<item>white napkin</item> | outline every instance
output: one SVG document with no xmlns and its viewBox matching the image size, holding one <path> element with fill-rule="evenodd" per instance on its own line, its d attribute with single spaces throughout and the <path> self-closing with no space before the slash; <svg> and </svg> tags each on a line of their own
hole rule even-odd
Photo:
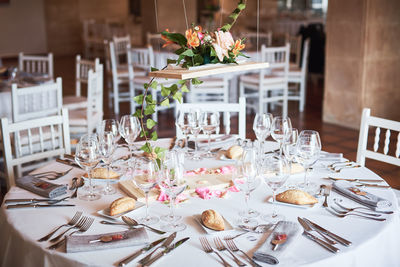
<svg viewBox="0 0 400 267">
<path fill-rule="evenodd" d="M 358 189 L 351 183 L 347 181 L 335 181 L 333 184 L 333 189 L 340 194 L 374 210 L 387 208 L 393 205 L 392 204 L 391 202 L 387 200 L 370 193 L 365 191 L 364 189 L 359 189 L 366 192 L 366 196 L 360 195 L 358 195 L 349 189 L 354 188 Z"/>
<path fill-rule="evenodd" d="M 259 261 L 274 265 L 278 264 L 279 262 L 278 258 L 282 256 L 287 249 L 301 233 L 301 230 L 298 223 L 289 221 L 279 221 L 273 231 L 269 236 L 261 247 L 253 254 L 253 259 Z M 277 234 L 287 234 L 287 241 L 284 243 L 279 245 L 275 251 L 272 250 L 273 246 L 271 242 Z"/>
</svg>

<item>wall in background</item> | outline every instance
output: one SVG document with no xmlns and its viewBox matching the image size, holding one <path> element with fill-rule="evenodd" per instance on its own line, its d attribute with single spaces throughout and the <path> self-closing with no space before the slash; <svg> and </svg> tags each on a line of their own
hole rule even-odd
<svg viewBox="0 0 400 267">
<path fill-rule="evenodd" d="M 22 51 L 26 53 L 43 53 L 47 51 L 46 32 L 44 12 L 44 0 L 12 0 L 8 5 L 4 4 L 0 5 L 0 23 L 1 27 L 0 40 L 0 56 L 14 56 Z"/>
</svg>

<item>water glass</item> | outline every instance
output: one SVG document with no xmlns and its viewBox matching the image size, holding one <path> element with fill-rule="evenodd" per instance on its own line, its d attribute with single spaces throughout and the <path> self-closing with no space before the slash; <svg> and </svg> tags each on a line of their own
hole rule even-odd
<svg viewBox="0 0 400 267">
<path fill-rule="evenodd" d="M 210 143 L 211 139 L 211 134 L 216 131 L 219 126 L 220 123 L 219 114 L 218 112 L 201 112 L 199 122 L 201 128 L 203 132 L 203 133 L 207 134 L 208 138 L 208 151 L 202 156 L 209 158 L 215 157 L 214 156 L 211 151 Z"/>
<path fill-rule="evenodd" d="M 198 136 L 201 130 L 201 128 L 199 118 L 200 117 L 199 115 L 200 111 L 198 110 L 191 110 L 189 114 L 189 125 L 191 134 L 195 137 L 195 149 L 194 151 L 191 159 L 194 160 L 201 160 L 201 158 L 198 152 Z"/>
<path fill-rule="evenodd" d="M 131 154 L 133 154 L 133 151 L 137 148 L 133 145 L 136 139 L 139 135 L 141 130 L 140 122 L 139 122 L 138 118 L 132 115 L 123 115 L 121 119 L 119 127 L 119 131 L 121 135 L 125 140 L 128 145 Z"/>
<path fill-rule="evenodd" d="M 188 150 L 188 136 L 191 130 L 190 127 L 190 121 L 189 123 L 190 116 L 190 112 L 186 112 L 181 110 L 179 110 L 177 114 L 176 121 L 175 123 L 177 127 L 179 127 L 183 134 L 185 139 L 185 147 L 184 149 L 186 153 Z"/>
<path fill-rule="evenodd" d="M 254 119 L 253 124 L 253 130 L 255 134 L 260 146 L 259 149 L 260 149 L 259 153 L 262 154 L 264 151 L 262 149 L 263 142 L 267 139 L 269 135 L 270 135 L 273 118 L 272 114 L 268 113 L 257 113 Z"/>
<path fill-rule="evenodd" d="M 280 154 L 282 157 L 283 145 L 286 142 L 290 135 L 292 131 L 292 126 L 290 118 L 278 116 L 273 119 L 271 129 L 271 135 L 273 139 L 279 143 L 280 150 Z"/>
<path fill-rule="evenodd" d="M 106 166 L 107 170 L 107 182 L 106 186 L 103 191 L 105 195 L 115 194 L 116 192 L 115 188 L 110 185 L 110 180 L 109 175 L 115 149 L 116 148 L 115 143 L 115 138 L 113 132 L 104 131 L 99 133 L 98 132 L 99 146 L 99 152 L 101 156 L 102 160 Z"/>
</svg>

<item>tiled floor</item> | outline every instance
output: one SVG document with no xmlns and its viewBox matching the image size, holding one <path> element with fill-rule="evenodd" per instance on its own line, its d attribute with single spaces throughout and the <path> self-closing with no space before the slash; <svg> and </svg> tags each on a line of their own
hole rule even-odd
<svg viewBox="0 0 400 267">
<path fill-rule="evenodd" d="M 304 112 L 299 113 L 297 101 L 289 104 L 289 115 L 292 120 L 292 125 L 300 130 L 305 129 L 311 129 L 319 131 L 322 140 L 323 150 L 331 152 L 343 153 L 346 158 L 355 161 L 356 159 L 358 138 L 358 131 L 322 122 L 322 108 L 323 82 L 321 81 L 317 84 L 308 83 L 307 92 L 307 104 Z M 63 77 L 63 94 L 66 95 L 74 94 L 74 57 L 55 57 L 55 77 Z M 392 165 L 380 163 L 372 160 L 367 160 L 367 166 L 382 177 L 393 187 L 400 189 L 400 179 L 396 179 L 400 176 L 400 168 Z M 175 133 L 175 129 L 173 116 L 172 112 L 161 113 L 159 121 L 158 130 L 159 137 L 172 137 Z M 112 118 L 117 117 L 108 106 L 108 94 L 105 86 L 104 101 L 104 118 Z M 252 122 L 255 114 L 247 114 L 247 130 L 249 138 L 255 138 L 252 128 Z M 130 108 L 126 102 L 121 105 L 121 110 L 120 114 L 128 114 Z M 8 60 L 3 63 L 9 65 L 16 64 L 16 60 Z M 272 113 L 279 114 L 278 110 Z M 236 124 L 233 120 L 232 124 Z"/>
</svg>

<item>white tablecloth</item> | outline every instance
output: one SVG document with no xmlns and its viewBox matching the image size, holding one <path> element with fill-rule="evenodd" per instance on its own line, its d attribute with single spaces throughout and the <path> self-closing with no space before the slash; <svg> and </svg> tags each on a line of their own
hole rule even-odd
<svg viewBox="0 0 400 267">
<path fill-rule="evenodd" d="M 103 251 L 74 253 L 66 254 L 62 250 L 52 251 L 46 249 L 50 244 L 46 242 L 40 243 L 35 241 L 57 226 L 65 223 L 79 210 L 96 218 L 92 227 L 88 230 L 86 234 L 96 234 L 117 231 L 124 228 L 115 226 L 103 225 L 98 222 L 104 219 L 96 215 L 97 211 L 107 207 L 111 201 L 123 195 L 122 191 L 114 195 L 104 196 L 99 200 L 92 202 L 88 202 L 77 199 L 67 201 L 76 204 L 76 207 L 37 209 L 5 210 L 4 205 L 1 209 L 0 222 L 0 260 L 2 266 L 111 266 L 120 260 L 136 251 L 140 247 L 130 247 Z M 337 254 L 332 254 L 303 236 L 299 237 L 280 260 L 280 266 L 400 266 L 400 225 L 395 196 L 390 189 L 369 189 L 367 190 L 391 201 L 396 212 L 392 215 L 384 215 L 388 218 L 385 222 L 377 222 L 354 217 L 338 218 L 331 215 L 319 205 L 310 209 L 296 208 L 284 206 L 278 206 L 279 213 L 285 214 L 287 220 L 297 221 L 297 216 L 306 217 L 315 222 L 353 242 L 353 246 L 347 247 L 340 246 L 341 252 Z M 156 262 L 154 266 L 222 266 L 216 254 L 207 254 L 202 251 L 198 238 L 206 234 L 202 228 L 194 221 L 192 215 L 199 214 L 206 209 L 214 209 L 218 211 L 232 224 L 238 216 L 237 212 L 244 207 L 244 197 L 242 193 L 229 193 L 228 199 L 218 199 L 204 200 L 194 197 L 178 206 L 176 213 L 184 216 L 184 221 L 187 225 L 186 230 L 178 233 L 176 240 L 189 236 L 190 240 L 169 254 Z M 263 183 L 252 194 L 250 201 L 251 207 L 263 213 L 271 213 L 271 204 L 266 202 L 267 197 L 271 195 L 271 191 Z M 365 168 L 343 170 L 338 177 L 375 179 L 379 176 Z M 251 254 L 258 241 L 250 241 L 246 236 L 259 236 L 252 234 L 248 234 L 236 239 L 237 246 Z M 34 197 L 33 194 L 14 186 L 7 194 L 5 198 L 19 198 Z M 160 216 L 170 211 L 166 205 L 157 202 L 150 205 L 150 213 Z M 189 168 L 197 166 L 226 165 L 226 162 L 206 160 L 196 163 L 189 163 Z M 328 183 L 320 178 L 332 173 L 321 170 L 311 173 L 310 178 L 316 182 Z M 82 173 L 80 169 L 75 169 L 66 176 L 57 181 L 61 183 L 70 183 L 71 178 Z M 68 166 L 54 162 L 44 168 L 54 170 L 66 170 Z M 144 214 L 144 208 L 130 212 L 130 216 L 138 218 Z M 299 181 L 304 177 L 301 173 L 290 177 L 292 181 Z M 160 236 L 148 231 L 151 242 Z M 228 254 L 224 253 L 225 258 L 234 266 L 235 265 Z M 349 200 L 344 200 L 347 205 L 357 205 Z M 330 200 L 339 196 L 332 192 Z M 234 233 L 217 233 L 221 236 Z M 137 265 L 133 261 L 132 266 Z M 156 223 L 155 227 L 161 226 Z"/>
</svg>

